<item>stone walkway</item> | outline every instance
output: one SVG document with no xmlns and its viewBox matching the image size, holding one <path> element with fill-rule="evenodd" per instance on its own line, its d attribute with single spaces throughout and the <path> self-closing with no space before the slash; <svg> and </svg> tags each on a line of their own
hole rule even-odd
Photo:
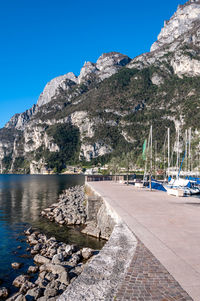
<svg viewBox="0 0 200 301">
<path fill-rule="evenodd" d="M 115 299 L 117 301 L 176 301 L 192 301 L 188 294 L 184 291 L 178 283 L 168 272 L 163 266 L 142 243 L 138 241 L 137 249 L 127 272 L 125 278 L 120 285 Z"/>
<path fill-rule="evenodd" d="M 137 262 L 143 263 L 145 258 L 144 253 L 146 252 L 147 259 L 151 257 L 147 256 L 149 250 L 158 261 L 150 258 L 150 262 L 160 262 L 159 269 L 163 270 L 163 266 L 169 273 L 167 279 L 163 287 L 168 287 L 168 291 L 173 296 L 155 297 L 141 297 L 141 299 L 133 299 L 133 297 L 137 289 L 134 283 L 134 270 L 131 280 L 131 275 L 127 275 L 127 280 L 132 281 L 133 285 L 127 286 L 125 291 L 132 294 L 132 299 L 120 299 L 120 293 L 124 292 L 125 287 L 122 284 L 122 290 L 118 292 L 117 300 L 157 300 L 161 301 L 172 300 L 187 300 L 200 301 L 200 199 L 190 197 L 184 198 L 179 198 L 167 195 L 167 193 L 156 191 L 150 191 L 146 189 L 138 189 L 133 186 L 129 186 L 111 182 L 88 182 L 92 189 L 102 196 L 112 210 L 115 211 L 145 246 L 148 250 L 146 251 L 142 250 L 140 244 L 136 262 L 133 258 L 137 268 Z M 177 287 L 177 281 L 186 293 L 178 291 L 179 296 L 173 297 L 174 291 L 173 286 Z M 155 280 L 148 277 L 146 272 L 143 281 L 149 283 Z M 169 286 L 170 279 L 175 279 L 171 288 Z M 158 274 L 161 279 L 168 274 L 164 273 Z M 159 283 L 160 279 L 157 279 L 158 283 L 156 290 L 159 290 Z M 151 264 L 147 262 L 146 266 L 150 268 Z M 188 299 L 187 293 L 193 299 Z M 135 280 L 139 281 L 139 278 Z"/>
</svg>

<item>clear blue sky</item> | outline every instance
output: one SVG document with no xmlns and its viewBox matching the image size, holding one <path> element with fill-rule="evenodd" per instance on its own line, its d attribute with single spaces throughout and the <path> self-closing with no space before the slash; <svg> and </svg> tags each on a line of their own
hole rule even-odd
<svg viewBox="0 0 200 301">
<path fill-rule="evenodd" d="M 156 0 L 148 1 L 122 0 L 76 0 L 72 1 L 66 0 L 12 0 L 6 1 L 0 0 L 0 128 L 4 125 L 13 114 L 22 112 L 29 108 L 36 102 L 46 83 L 53 78 L 71 71 L 78 75 L 85 61 L 91 61 L 95 62 L 102 53 L 113 51 L 117 51 L 128 55 L 132 58 L 142 53 L 147 52 L 159 33 L 164 21 L 170 18 L 177 8 L 178 4 L 182 4 L 186 1 L 176 0 L 160 1 Z"/>
</svg>

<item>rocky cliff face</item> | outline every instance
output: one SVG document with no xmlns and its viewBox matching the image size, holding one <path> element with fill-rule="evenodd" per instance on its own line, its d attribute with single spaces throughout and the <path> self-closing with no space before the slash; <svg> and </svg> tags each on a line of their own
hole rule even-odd
<svg viewBox="0 0 200 301">
<path fill-rule="evenodd" d="M 90 84 L 90 81 L 95 79 L 97 83 L 98 82 L 104 79 L 109 77 L 117 72 L 121 67 L 126 65 L 131 60 L 128 56 L 120 54 L 121 53 L 112 52 L 110 53 L 104 54 L 100 56 L 96 63 L 89 62 L 85 62 L 80 72 L 80 75 L 77 77 L 71 72 L 64 75 L 56 78 L 50 81 L 45 87 L 38 100 L 37 104 L 39 107 L 50 102 L 54 98 L 59 97 L 62 91 L 67 92 L 72 92 L 72 87 L 75 88 L 74 86 L 77 84 L 85 83 L 86 85 Z M 69 101 L 70 97 L 71 93 L 69 93 Z"/>
<path fill-rule="evenodd" d="M 24 130 L 24 129 L 26 125 L 30 120 L 32 116 L 36 111 L 36 105 L 33 105 L 33 107 L 20 114 L 16 114 L 6 123 L 5 128 L 14 128 L 18 130 Z"/>
<path fill-rule="evenodd" d="M 169 21 L 165 21 L 164 26 L 161 31 L 156 42 L 151 46 L 151 51 L 154 51 L 166 45 L 166 44 L 170 44 L 181 37 L 181 36 L 190 31 L 194 28 L 196 22 L 199 22 L 200 16 L 200 2 L 198 1 L 189 1 L 184 5 L 180 5 L 175 13 Z"/>
<path fill-rule="evenodd" d="M 151 52 L 149 53 L 143 54 L 130 62 L 129 66 L 131 68 L 140 68 L 140 69 L 154 65 L 158 66 L 163 71 L 169 74 L 172 72 L 180 77 L 184 75 L 193 77 L 194 76 L 200 76 L 200 47 L 200 1 L 189 1 L 184 5 L 180 5 L 175 13 L 170 20 L 164 22 L 164 26 L 161 31 L 156 42 L 151 47 Z M 157 77 L 156 81 L 158 84 L 163 82 L 162 77 L 158 78 L 158 74 L 154 74 L 154 78 Z"/>
<path fill-rule="evenodd" d="M 60 94 L 60 91 L 69 91 L 77 82 L 78 81 L 76 76 L 71 72 L 61 76 L 57 77 L 53 79 L 45 86 L 44 90 L 41 94 L 38 100 L 37 104 L 39 107 L 46 104 L 52 100 L 52 99 Z"/>
<path fill-rule="evenodd" d="M 158 141 L 158 151 L 162 151 L 167 126 L 171 128 L 172 138 L 172 145 L 175 138 L 178 124 L 183 133 L 187 127 L 193 127 L 196 147 L 199 145 L 200 119 L 199 101 L 200 93 L 199 79 L 200 73 L 200 1 L 192 0 L 179 7 L 170 20 L 165 22 L 156 42 L 152 46 L 150 52 L 141 55 L 131 60 L 128 56 L 115 52 L 104 54 L 98 59 L 96 63 L 86 62 L 80 71 L 80 75 L 76 76 L 71 72 L 51 80 L 45 87 L 38 100 L 37 105 L 23 113 L 14 115 L 0 132 L 0 164 L 2 172 L 19 172 L 44 173 L 48 169 L 59 171 L 68 164 L 89 161 L 104 163 L 110 160 L 112 156 L 119 156 L 134 149 L 135 162 L 140 154 L 144 139 L 148 136 L 149 126 L 153 123 L 154 133 L 154 139 Z"/>
</svg>

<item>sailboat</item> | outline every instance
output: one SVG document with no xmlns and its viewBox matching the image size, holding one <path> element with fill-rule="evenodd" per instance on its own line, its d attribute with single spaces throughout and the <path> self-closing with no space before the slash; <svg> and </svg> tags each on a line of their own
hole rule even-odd
<svg viewBox="0 0 200 301">
<path fill-rule="evenodd" d="M 181 196 L 185 196 L 199 194 L 200 192 L 200 188 L 195 185 L 195 181 L 190 181 L 192 180 L 180 178 L 180 174 L 183 164 L 184 161 L 187 156 L 187 145 L 189 142 L 189 156 L 190 158 L 191 132 L 191 128 L 189 131 L 189 141 L 187 141 L 187 130 L 186 133 L 186 145 L 184 155 L 179 169 L 179 126 L 178 128 L 178 133 L 177 152 L 177 165 L 176 163 L 177 170 L 177 174 L 176 179 L 171 179 L 173 178 L 169 177 L 169 181 L 167 185 L 164 185 L 164 186 L 166 190 L 169 195 Z M 169 147 L 168 148 L 168 176 L 169 174 Z M 169 128 L 168 130 L 168 136 L 169 134 Z M 168 137 L 168 142 L 169 140 L 169 135 Z M 169 141 L 168 144 L 169 145 Z"/>
</svg>

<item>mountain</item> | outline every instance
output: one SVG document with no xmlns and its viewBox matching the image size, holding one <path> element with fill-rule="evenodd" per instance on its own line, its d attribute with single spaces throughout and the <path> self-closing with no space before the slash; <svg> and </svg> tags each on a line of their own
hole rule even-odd
<svg viewBox="0 0 200 301">
<path fill-rule="evenodd" d="M 157 143 L 157 151 L 162 153 L 167 126 L 171 129 L 172 145 L 175 145 L 175 138 L 178 127 L 181 131 L 182 145 L 184 141 L 184 130 L 190 127 L 193 129 L 193 146 L 197 154 L 199 150 L 200 111 L 200 1 L 193 0 L 179 6 L 172 18 L 165 22 L 156 42 L 151 46 L 151 51 L 132 59 L 125 55 L 115 52 L 103 54 L 96 63 L 85 62 L 78 77 L 71 72 L 51 80 L 46 86 L 40 96 L 36 105 L 22 114 L 15 114 L 0 132 L 0 164 L 3 172 L 18 172 L 43 173 L 46 167 L 60 172 L 66 165 L 80 162 L 84 165 L 88 162 L 97 163 L 105 163 L 113 157 L 121 156 L 123 152 L 133 152 L 135 162 L 138 160 L 144 140 L 148 135 L 149 128 L 152 123 L 154 139 Z"/>
</svg>

